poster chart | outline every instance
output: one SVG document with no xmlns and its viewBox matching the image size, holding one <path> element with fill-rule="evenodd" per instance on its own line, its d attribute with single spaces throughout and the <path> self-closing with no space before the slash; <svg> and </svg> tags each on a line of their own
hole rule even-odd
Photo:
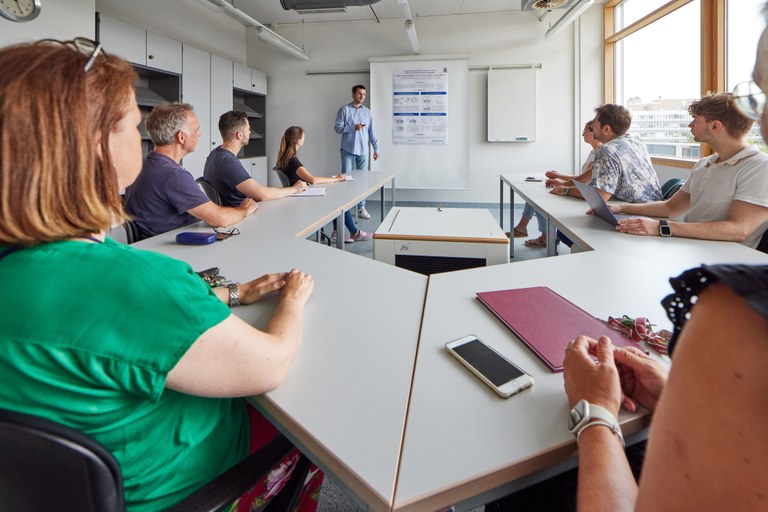
<svg viewBox="0 0 768 512">
<path fill-rule="evenodd" d="M 448 68 L 419 68 L 415 67 L 394 71 L 393 76 L 392 115 L 392 144 L 443 145 L 447 144 L 448 124 Z"/>
</svg>

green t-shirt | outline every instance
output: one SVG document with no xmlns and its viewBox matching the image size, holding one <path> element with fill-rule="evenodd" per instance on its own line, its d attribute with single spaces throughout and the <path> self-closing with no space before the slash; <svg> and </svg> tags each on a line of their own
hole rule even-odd
<svg viewBox="0 0 768 512">
<path fill-rule="evenodd" d="M 130 510 L 160 510 L 182 499 L 247 455 L 249 439 L 247 412 L 241 399 L 210 399 L 180 393 L 164 388 L 167 374 L 201 333 L 224 320 L 231 312 L 188 265 L 156 253 L 137 250 L 108 239 L 103 244 L 68 241 L 21 249 L 0 260 L 0 280 L 4 287 L 0 299 L 0 407 L 45 417 L 82 431 L 108 448 L 119 461 L 124 479 L 126 501 Z"/>
</svg>

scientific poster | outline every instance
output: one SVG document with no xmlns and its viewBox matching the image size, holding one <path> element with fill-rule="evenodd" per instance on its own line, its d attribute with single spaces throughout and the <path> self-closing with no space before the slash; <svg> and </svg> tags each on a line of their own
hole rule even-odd
<svg viewBox="0 0 768 512">
<path fill-rule="evenodd" d="M 427 69 L 404 69 L 393 73 L 392 136 L 392 144 L 447 145 L 448 107 L 448 78 L 447 67 Z"/>
</svg>

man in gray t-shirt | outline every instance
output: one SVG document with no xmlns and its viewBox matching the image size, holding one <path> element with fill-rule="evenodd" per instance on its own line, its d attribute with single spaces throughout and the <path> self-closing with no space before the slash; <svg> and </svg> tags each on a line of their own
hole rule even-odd
<svg viewBox="0 0 768 512">
<path fill-rule="evenodd" d="M 689 125 L 695 141 L 709 144 L 716 153 L 697 162 L 684 186 L 668 200 L 639 205 L 610 205 L 612 211 L 666 218 L 684 216 L 683 221 L 653 219 L 642 217 L 620 221 L 618 230 L 629 234 L 672 236 L 713 240 L 736 241 L 753 248 L 757 247 L 761 237 L 768 227 L 768 156 L 746 141 L 746 136 L 752 125 L 752 121 L 740 113 L 730 94 L 714 94 L 693 102 L 688 109 L 693 119 Z"/>
</svg>

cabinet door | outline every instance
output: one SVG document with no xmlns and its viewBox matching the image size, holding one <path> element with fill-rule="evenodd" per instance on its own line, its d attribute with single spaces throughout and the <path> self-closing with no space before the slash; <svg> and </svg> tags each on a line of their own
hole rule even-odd
<svg viewBox="0 0 768 512">
<path fill-rule="evenodd" d="M 182 72 L 182 47 L 180 42 L 171 39 L 148 31 L 146 34 L 146 65 L 149 67 L 167 71 L 179 74 Z"/>
<path fill-rule="evenodd" d="M 233 109 L 233 96 L 232 92 L 233 84 L 233 65 L 232 61 L 215 55 L 211 55 L 210 79 L 211 89 L 211 109 L 210 113 L 211 117 L 211 149 L 221 144 L 222 139 L 218 129 L 218 119 L 224 113 Z"/>
<path fill-rule="evenodd" d="M 251 85 L 252 81 L 251 72 L 251 68 L 238 63 L 234 63 L 233 68 L 233 87 L 236 88 L 247 91 L 251 91 Z"/>
<path fill-rule="evenodd" d="M 117 55 L 133 63 L 146 66 L 146 30 L 99 13 L 99 41 L 103 44 L 103 48 L 110 53 Z"/>
<path fill-rule="evenodd" d="M 196 178 L 202 176 L 205 162 L 211 148 L 211 57 L 209 53 L 184 44 L 182 56 L 182 101 L 192 105 L 199 121 L 201 134 L 196 150 L 184 157 L 182 165 L 187 170 Z"/>
<path fill-rule="evenodd" d="M 266 186 L 268 185 L 267 166 L 267 157 L 256 157 L 241 161 L 249 172 L 252 178 L 259 183 Z M 246 161 L 250 163 L 250 168 L 246 165 Z"/>
<path fill-rule="evenodd" d="M 251 91 L 258 94 L 267 95 L 267 75 L 263 72 L 255 69 L 251 71 Z"/>
</svg>

